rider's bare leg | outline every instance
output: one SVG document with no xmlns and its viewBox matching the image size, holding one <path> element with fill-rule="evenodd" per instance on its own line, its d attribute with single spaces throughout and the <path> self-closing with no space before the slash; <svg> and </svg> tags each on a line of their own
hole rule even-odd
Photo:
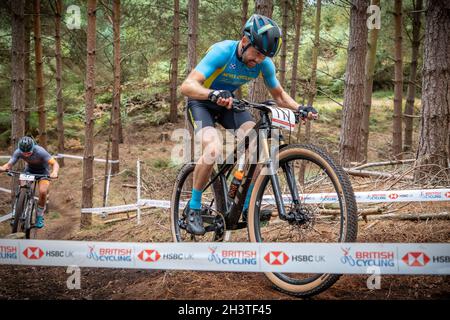
<svg viewBox="0 0 450 320">
<path fill-rule="evenodd" d="M 38 215 L 43 215 L 46 203 L 48 190 L 49 188 L 49 181 L 47 180 L 41 180 L 39 183 L 39 192 L 38 209 L 37 211 Z"/>
<path fill-rule="evenodd" d="M 221 155 L 223 147 L 222 144 L 223 143 L 217 131 L 214 127 L 205 127 L 200 130 L 196 135 L 196 139 L 199 139 L 202 147 L 202 154 L 198 160 L 195 167 L 193 175 L 193 187 L 198 190 L 203 190 L 209 180 L 213 167 L 218 157 Z"/>
</svg>

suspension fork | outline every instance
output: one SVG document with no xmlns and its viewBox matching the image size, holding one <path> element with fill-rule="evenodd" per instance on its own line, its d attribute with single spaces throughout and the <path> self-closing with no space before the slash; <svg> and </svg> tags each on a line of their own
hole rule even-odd
<svg viewBox="0 0 450 320">
<path fill-rule="evenodd" d="M 295 181 L 295 177 L 292 166 L 289 162 L 288 162 L 284 164 L 283 163 L 282 168 L 285 174 L 288 185 L 292 199 L 293 203 L 297 206 L 300 202 L 298 189 Z"/>
<path fill-rule="evenodd" d="M 268 131 L 271 128 L 267 126 L 266 130 L 261 130 L 260 137 L 260 141 L 262 149 L 262 154 L 264 161 L 264 168 L 269 176 L 271 181 L 279 216 L 283 220 L 287 218 L 286 212 L 284 206 L 278 175 L 277 176 L 275 165 L 272 157 L 275 153 L 277 148 L 273 147 L 270 149 L 268 141 Z"/>
</svg>

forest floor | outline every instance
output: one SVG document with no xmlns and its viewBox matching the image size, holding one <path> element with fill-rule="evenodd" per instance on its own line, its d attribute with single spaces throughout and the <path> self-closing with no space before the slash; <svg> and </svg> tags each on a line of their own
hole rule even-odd
<svg viewBox="0 0 450 320">
<path fill-rule="evenodd" d="M 81 290 L 69 290 L 66 285 L 67 277 L 66 268 L 53 267 L 0 266 L 0 299 L 210 299 L 297 299 L 274 289 L 264 275 L 258 273 L 212 272 L 83 268 L 81 272 Z M 92 227 L 83 230 L 79 228 L 81 193 L 81 161 L 66 159 L 66 166 L 61 169 L 59 180 L 52 182 L 50 195 L 51 201 L 50 213 L 46 216 L 46 226 L 38 234 L 38 239 L 140 242 L 167 242 L 171 239 L 168 209 L 151 209 L 144 212 L 141 224 L 137 226 L 135 218 L 118 222 L 105 224 L 101 218 L 95 218 Z M 178 168 L 170 161 L 172 147 L 176 144 L 168 139 L 173 130 L 182 127 L 182 121 L 176 126 L 168 124 L 157 127 L 150 127 L 133 122 L 125 129 L 125 143 L 121 145 L 121 174 L 112 179 L 109 206 L 135 202 L 135 189 L 122 186 L 126 184 L 135 184 L 136 159 L 143 160 L 142 176 L 145 186 L 143 197 L 154 199 L 169 199 Z M 312 299 L 450 299 L 450 276 L 382 276 L 381 289 L 369 290 L 366 283 L 368 275 L 344 275 L 334 286 Z M 359 222 L 358 242 L 424 242 L 450 242 L 450 220 L 405 221 L 388 220 L 380 221 Z M 339 128 L 333 124 L 323 125 L 319 122 L 315 129 L 315 143 L 335 154 Z M 389 152 L 391 135 L 381 130 L 371 135 L 370 161 L 387 160 L 386 156 Z M 410 212 L 436 212 L 449 211 L 449 203 L 418 203 L 405 206 L 395 205 L 391 206 L 397 213 Z M 390 184 L 385 181 L 371 181 L 364 178 L 352 178 L 356 191 L 381 190 Z M 104 164 L 95 164 L 95 193 L 94 206 L 102 206 Z M 95 156 L 99 158 L 105 158 L 105 137 L 99 134 L 96 138 Z M 9 196 L 0 192 L 0 216 L 8 212 Z M 8 223 L 0 223 L 0 238 L 10 233 Z M 8 177 L 0 175 L 0 186 L 9 187 Z M 391 189 L 408 187 L 399 183 Z M 82 154 L 82 151 L 72 150 L 72 154 Z"/>
</svg>

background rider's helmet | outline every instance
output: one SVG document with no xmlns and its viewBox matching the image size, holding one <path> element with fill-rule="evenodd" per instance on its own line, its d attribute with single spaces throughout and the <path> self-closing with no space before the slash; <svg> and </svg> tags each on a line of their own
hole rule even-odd
<svg viewBox="0 0 450 320">
<path fill-rule="evenodd" d="M 18 148 L 19 146 L 20 151 L 25 152 L 32 152 L 36 144 L 32 137 L 27 136 L 25 136 L 21 138 L 18 143 Z"/>
<path fill-rule="evenodd" d="M 266 56 L 270 57 L 274 57 L 279 51 L 281 47 L 282 39 L 282 34 L 281 30 L 275 22 L 271 19 L 265 16 L 257 14 L 253 14 L 246 23 L 243 29 L 243 33 L 250 41 L 251 45 L 259 51 Z"/>
</svg>

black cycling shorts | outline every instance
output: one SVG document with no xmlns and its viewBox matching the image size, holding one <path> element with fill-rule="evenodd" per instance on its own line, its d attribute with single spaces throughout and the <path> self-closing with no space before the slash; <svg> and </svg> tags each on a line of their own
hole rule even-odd
<svg viewBox="0 0 450 320">
<path fill-rule="evenodd" d="M 188 99 L 187 109 L 188 117 L 190 122 L 193 126 L 196 134 L 201 129 L 208 126 L 214 127 L 216 122 L 222 125 L 226 130 L 237 130 L 243 124 L 248 121 L 255 121 L 251 114 L 247 110 L 243 112 L 237 112 L 218 105 L 208 100 L 196 100 Z"/>
</svg>

